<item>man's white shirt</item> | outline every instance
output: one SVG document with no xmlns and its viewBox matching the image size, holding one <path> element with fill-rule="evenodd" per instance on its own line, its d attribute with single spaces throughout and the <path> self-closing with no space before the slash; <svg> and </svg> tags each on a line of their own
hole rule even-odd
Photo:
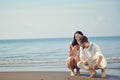
<svg viewBox="0 0 120 80">
<path fill-rule="evenodd" d="M 102 68 L 106 67 L 107 62 L 106 61 L 106 60 L 103 55 L 98 45 L 94 43 L 90 42 L 89 45 L 89 47 L 88 48 L 84 48 L 84 50 L 81 46 L 80 49 L 80 57 L 86 60 L 87 61 L 88 61 L 90 67 L 94 66 L 92 65 L 95 64 L 98 58 L 98 56 L 102 56 L 102 60 L 99 67 Z"/>
</svg>

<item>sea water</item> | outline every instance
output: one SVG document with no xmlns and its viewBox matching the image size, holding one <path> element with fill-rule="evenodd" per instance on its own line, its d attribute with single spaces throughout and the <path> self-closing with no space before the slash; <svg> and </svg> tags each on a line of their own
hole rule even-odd
<svg viewBox="0 0 120 80">
<path fill-rule="evenodd" d="M 70 38 L 45 38 L 43 39 L 22 39 L 4 40 L 0 40 L 0 71 L 62 71 L 68 71 L 68 69 L 66 66 L 66 60 L 68 56 L 68 49 L 69 43 L 74 39 Z M 120 69 L 120 36 L 116 36 L 118 37 L 89 37 L 89 41 L 94 42 L 99 45 L 101 49 L 103 54 L 107 59 L 108 62 L 107 69 Z"/>
</svg>

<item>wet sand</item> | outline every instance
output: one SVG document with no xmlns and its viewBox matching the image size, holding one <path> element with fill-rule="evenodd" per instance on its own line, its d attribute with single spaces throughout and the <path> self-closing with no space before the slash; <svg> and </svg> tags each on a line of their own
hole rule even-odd
<svg viewBox="0 0 120 80">
<path fill-rule="evenodd" d="M 88 75 L 89 77 L 88 73 L 83 72 L 82 71 L 80 76 L 73 76 L 71 77 L 69 72 L 61 71 L 18 71 L 14 72 L 0 72 L 0 80 L 119 80 L 120 78 L 119 76 L 114 76 L 107 74 L 107 77 L 105 78 L 100 78 L 100 75 L 96 75 L 95 78 L 89 78 Z"/>
</svg>

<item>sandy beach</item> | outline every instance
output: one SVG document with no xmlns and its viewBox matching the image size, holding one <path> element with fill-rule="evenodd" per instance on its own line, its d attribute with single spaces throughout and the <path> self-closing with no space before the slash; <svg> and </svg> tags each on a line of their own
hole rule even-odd
<svg viewBox="0 0 120 80">
<path fill-rule="evenodd" d="M 18 71 L 14 72 L 0 72 L 0 80 L 119 80 L 119 77 L 115 76 L 112 76 L 108 74 L 106 78 L 105 79 L 103 78 L 98 77 L 98 75 L 95 76 L 95 78 L 91 78 L 87 77 L 89 76 L 87 73 L 83 72 L 81 72 L 81 76 L 73 76 L 71 77 L 69 72 L 61 71 Z"/>
</svg>

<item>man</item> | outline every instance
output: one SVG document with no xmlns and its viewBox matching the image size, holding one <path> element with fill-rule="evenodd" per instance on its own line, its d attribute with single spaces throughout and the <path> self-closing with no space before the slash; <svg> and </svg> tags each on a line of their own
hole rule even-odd
<svg viewBox="0 0 120 80">
<path fill-rule="evenodd" d="M 106 77 L 105 69 L 107 62 L 103 55 L 102 54 L 100 49 L 98 45 L 94 43 L 88 41 L 88 38 L 85 36 L 83 36 L 80 40 L 81 44 L 80 57 L 81 61 L 78 62 L 77 65 L 80 69 L 81 68 L 88 70 L 90 73 L 90 77 L 95 77 L 93 76 L 97 73 L 96 72 L 95 70 L 100 68 L 101 70 L 101 77 Z"/>
</svg>

